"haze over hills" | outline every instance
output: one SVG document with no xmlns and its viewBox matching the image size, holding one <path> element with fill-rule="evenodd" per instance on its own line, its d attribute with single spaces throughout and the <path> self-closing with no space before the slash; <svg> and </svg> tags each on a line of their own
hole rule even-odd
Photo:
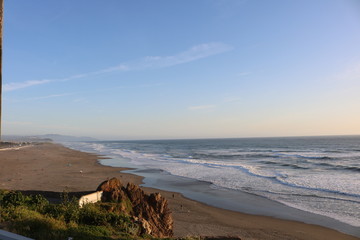
<svg viewBox="0 0 360 240">
<path fill-rule="evenodd" d="M 3 136 L 3 140 L 8 141 L 28 141 L 35 142 L 33 141 L 40 142 L 47 141 L 62 142 L 66 142 L 85 141 L 97 141 L 99 140 L 91 137 L 87 137 L 81 136 L 82 137 L 64 135 L 56 134 L 46 134 L 44 135 L 22 136 L 16 135 L 5 135 Z"/>
<path fill-rule="evenodd" d="M 39 135 L 38 137 L 44 138 L 48 138 L 51 139 L 56 142 L 61 142 L 78 141 L 98 141 L 98 139 L 90 137 L 82 136 L 78 137 L 76 136 L 72 136 L 56 134 L 47 134 L 45 135 Z"/>
</svg>

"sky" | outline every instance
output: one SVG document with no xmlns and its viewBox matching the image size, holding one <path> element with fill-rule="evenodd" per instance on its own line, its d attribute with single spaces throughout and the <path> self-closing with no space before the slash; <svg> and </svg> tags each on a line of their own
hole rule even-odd
<svg viewBox="0 0 360 240">
<path fill-rule="evenodd" d="M 101 139 L 144 139 L 211 138 L 332 135 L 360 134 L 360 0 L 303 0 L 299 1 L 277 0 L 172 0 L 103 1 L 91 0 L 5 0 L 3 43 L 3 94 L 2 131 L 4 135 L 60 134 L 78 136 L 89 136 Z"/>
</svg>

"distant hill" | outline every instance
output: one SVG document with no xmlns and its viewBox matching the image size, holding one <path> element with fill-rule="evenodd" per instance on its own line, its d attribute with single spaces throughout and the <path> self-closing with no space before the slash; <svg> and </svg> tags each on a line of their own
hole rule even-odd
<svg viewBox="0 0 360 240">
<path fill-rule="evenodd" d="M 57 142 L 65 142 L 86 141 L 97 141 L 99 140 L 94 138 L 88 137 L 80 137 L 63 135 L 55 134 L 46 134 L 44 135 L 24 136 L 6 135 L 2 136 L 2 140 L 6 141 L 25 142 L 52 142 L 50 141 Z"/>
<path fill-rule="evenodd" d="M 39 137 L 40 136 L 29 136 L 11 135 L 3 135 L 2 137 L 2 141 L 15 142 L 49 142 L 53 141 L 52 139 Z"/>
<path fill-rule="evenodd" d="M 54 141 L 55 142 L 66 142 L 83 141 L 97 141 L 99 140 L 91 137 L 83 137 L 71 136 L 55 134 L 47 134 L 45 135 L 40 135 L 36 136 L 45 139 L 50 139 Z"/>
</svg>

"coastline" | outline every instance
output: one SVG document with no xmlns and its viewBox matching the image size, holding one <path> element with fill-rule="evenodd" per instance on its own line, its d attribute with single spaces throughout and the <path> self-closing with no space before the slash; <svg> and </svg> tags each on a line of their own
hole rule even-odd
<svg viewBox="0 0 360 240">
<path fill-rule="evenodd" d="M 40 191 L 61 192 L 65 190 L 71 192 L 79 192 L 94 191 L 100 183 L 108 178 L 117 177 L 125 184 L 131 182 L 138 184 L 143 183 L 143 177 L 122 171 L 130 170 L 122 167 L 112 167 L 101 165 L 99 161 L 102 157 L 97 155 L 73 150 L 57 144 L 43 143 L 20 149 L 13 149 L 0 152 L 0 157 L 2 164 L 0 171 L 0 188 L 27 191 Z M 319 226 L 288 220 L 282 220 L 277 218 L 247 214 L 213 207 L 184 197 L 181 194 L 147 187 L 142 188 L 147 192 L 159 192 L 168 199 L 175 223 L 174 228 L 175 236 L 201 235 L 214 236 L 238 236 L 242 239 L 359 239 L 359 238 L 341 233 L 335 230 Z"/>
<path fill-rule="evenodd" d="M 273 217 L 279 219 L 302 222 L 309 224 L 318 225 L 360 237 L 360 228 L 350 225 L 329 217 L 313 213 L 288 206 L 282 203 L 271 200 L 267 198 L 237 190 L 213 187 L 212 183 L 172 175 L 160 170 L 152 169 L 141 170 L 137 169 L 123 171 L 144 177 L 142 186 L 181 193 L 185 197 L 203 203 L 207 205 L 219 208 L 252 215 Z"/>
</svg>

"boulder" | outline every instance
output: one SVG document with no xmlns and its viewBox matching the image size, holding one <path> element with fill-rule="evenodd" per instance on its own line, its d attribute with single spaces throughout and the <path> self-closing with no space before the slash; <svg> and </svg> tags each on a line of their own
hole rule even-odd
<svg viewBox="0 0 360 240">
<path fill-rule="evenodd" d="M 149 234 L 155 237 L 169 237 L 173 236 L 173 221 L 170 209 L 169 209 L 167 200 L 158 193 L 147 194 L 138 186 L 129 182 L 125 188 L 118 179 L 113 178 L 100 184 L 97 190 L 99 191 L 103 191 L 102 202 L 116 202 L 120 203 L 129 201 L 132 206 L 131 214 L 135 222 L 138 222 L 141 228 L 141 234 Z"/>
</svg>

